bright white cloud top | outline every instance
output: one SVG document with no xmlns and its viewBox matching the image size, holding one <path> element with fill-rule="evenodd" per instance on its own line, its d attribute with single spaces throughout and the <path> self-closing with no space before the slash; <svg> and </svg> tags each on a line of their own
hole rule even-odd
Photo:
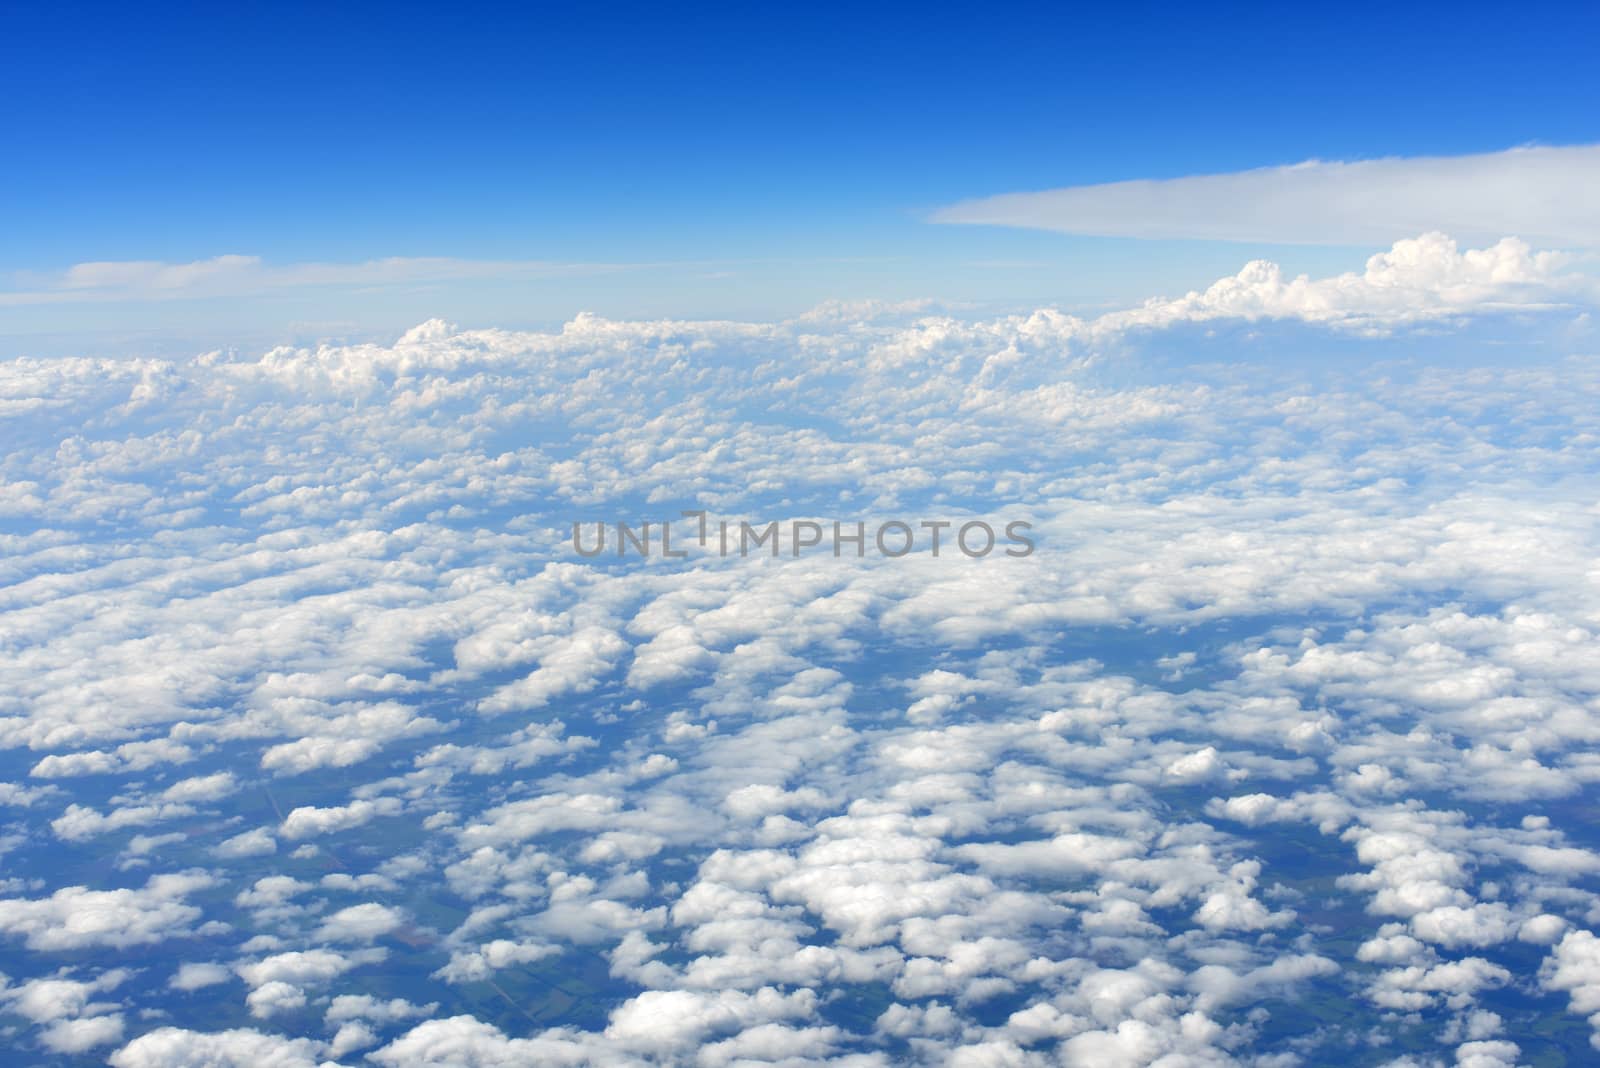
<svg viewBox="0 0 1600 1068">
<path fill-rule="evenodd" d="M 1592 193 L 1600 184 L 1600 145 L 1526 147 L 1468 156 L 1392 158 L 1347 162 L 1318 160 L 1233 173 L 1125 181 L 1033 192 L 1009 193 L 961 202 L 934 212 L 935 222 L 1035 228 L 1082 235 L 1300 244 L 1383 244 L 1406 232 L 1441 231 L 1472 240 L 1515 234 L 1544 245 L 1591 248 L 1600 246 L 1600 203 Z"/>
<path fill-rule="evenodd" d="M 585 315 L 548 334 L 421 325 L 392 343 L 161 360 L 39 359 L 1 363 L 0 692 L 0 1002 L 10 1043 L 32 1056 L 118 1065 L 897 1064 L 1137 1065 L 1502 1064 L 1588 1052 L 1600 978 L 1600 836 L 1587 816 L 1600 775 L 1600 526 L 1600 386 L 1587 319 L 1594 291 L 1559 258 L 1513 239 L 1467 249 L 1428 233 L 1331 279 L 1290 278 L 1261 262 L 1198 292 L 1087 320 L 1055 312 L 969 320 L 913 308 L 832 306 L 789 322 L 616 322 Z M 580 558 L 569 541 L 572 520 L 669 518 L 696 506 L 733 519 L 1027 519 L 1039 541 L 1032 556 Z"/>
</svg>

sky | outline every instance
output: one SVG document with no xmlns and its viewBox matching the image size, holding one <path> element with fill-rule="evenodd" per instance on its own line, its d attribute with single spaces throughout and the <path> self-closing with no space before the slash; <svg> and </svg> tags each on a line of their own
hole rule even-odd
<svg viewBox="0 0 1600 1068">
<path fill-rule="evenodd" d="M 997 195 L 1110 182 L 1228 173 L 1320 160 L 1444 157 L 1600 141 L 1599 79 L 1586 55 L 1600 19 L 1590 6 L 1542 7 L 1538 18 L 1507 18 L 1503 8 L 1369 6 L 1325 11 L 1013 8 L 997 19 L 982 6 L 663 9 L 655 6 L 433 8 L 350 4 L 335 12 L 250 5 L 147 12 L 109 4 L 8 11 L 0 51 L 1 130 L 12 160 L 0 178 L 0 330 L 7 355 L 109 345 L 140 347 L 394 334 L 433 315 L 473 324 L 552 325 L 585 310 L 609 315 L 771 318 L 796 314 L 827 299 L 937 300 L 949 306 L 1097 308 L 1194 288 L 1262 255 L 1315 274 L 1358 268 L 1367 255 L 1420 230 L 1332 241 L 1246 228 L 1226 240 L 1049 232 L 1011 226 L 937 223 L 952 205 Z M 272 268 L 412 259 L 476 264 L 359 276 L 332 294 L 256 279 L 209 290 L 188 283 L 40 301 L 74 265 L 110 262 L 186 264 L 253 256 Z"/>
<path fill-rule="evenodd" d="M 642 1068 L 1318 1068 L 1495 1068 L 1592 1063 L 1600 1046 L 1600 330 L 1600 137 L 1592 9 L 1153 8 L 296 9 L 8 10 L 0 31 L 0 861 L 0 1045 L 9 1064 L 78 1068 L 488 1068 L 532 1064 Z"/>
</svg>

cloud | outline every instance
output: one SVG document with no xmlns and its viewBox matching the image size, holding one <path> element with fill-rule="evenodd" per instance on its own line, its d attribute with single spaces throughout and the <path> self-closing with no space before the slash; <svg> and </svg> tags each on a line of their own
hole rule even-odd
<svg viewBox="0 0 1600 1068">
<path fill-rule="evenodd" d="M 1541 975 L 1542 986 L 1548 990 L 1565 992 L 1570 996 L 1569 1012 L 1588 1017 L 1594 1032 L 1590 1042 L 1600 1050 L 1600 940 L 1591 931 L 1572 931 L 1565 935 L 1547 961 Z"/>
<path fill-rule="evenodd" d="M 422 1068 L 429 1065 L 460 1065 L 466 1068 L 488 1068 L 521 1064 L 576 1065 L 615 1062 L 615 1052 L 597 1050 L 558 1032 L 549 1039 L 511 1038 L 496 1027 L 467 1014 L 424 1022 L 383 1048 L 368 1055 L 373 1062 L 392 1068 Z M 135 1065 L 117 1065 L 116 1068 L 143 1068 Z M 612 1058 L 605 1057 L 604 1052 L 612 1052 Z"/>
<path fill-rule="evenodd" d="M 369 902 L 344 908 L 326 918 L 318 929 L 316 938 L 328 941 L 370 942 L 389 933 L 402 926 L 406 921 L 404 913 L 399 909 Z"/>
<path fill-rule="evenodd" d="M 380 798 L 376 800 L 358 800 L 344 806 L 319 807 L 315 806 L 301 806 L 291 811 L 280 826 L 279 835 L 291 841 L 337 832 L 363 825 L 376 817 L 397 814 L 403 805 L 395 798 Z"/>
<path fill-rule="evenodd" d="M 1344 362 L 1324 375 L 1281 342 L 1324 337 L 1290 323 L 1447 323 L 1381 352 L 1475 339 L 1466 314 L 1561 292 L 1553 261 L 1514 241 L 1467 252 L 1433 237 L 1402 242 L 1360 273 L 1301 281 L 1255 267 L 1206 292 L 1086 320 L 1050 310 L 971 321 L 936 315 L 755 324 L 576 320 L 553 332 L 461 331 L 433 321 L 395 341 L 177 361 L 31 360 L 0 364 L 0 403 L 21 414 L 0 474 L 8 525 L 0 535 L 0 738 L 54 777 L 7 816 L 22 863 L 0 893 L 9 982 L 92 982 L 60 974 L 61 949 L 107 950 L 195 930 L 207 940 L 118 990 L 108 1009 L 76 987 L 39 987 L 38 1002 L 124 1016 L 123 1064 L 317 1061 L 373 1045 L 375 1063 L 620 1063 L 777 1058 L 999 1063 L 1234 1062 L 1337 1058 L 1336 1042 L 1257 1022 L 1294 1015 L 1308 981 L 1362 1033 L 1397 1034 L 1382 1011 L 1486 1012 L 1527 993 L 1538 956 L 1557 957 L 1540 1010 L 1588 1004 L 1592 946 L 1562 940 L 1600 917 L 1596 854 L 1567 839 L 1562 804 L 1600 780 L 1594 441 L 1600 439 L 1600 371 L 1586 358 L 1374 376 Z M 957 516 L 983 505 L 1032 517 L 1041 551 L 1028 561 L 798 559 L 576 562 L 562 547 L 571 511 L 661 514 L 700 500 L 726 514 Z M 488 1022 L 387 1001 L 394 974 L 494 982 L 541 1020 L 509 1037 Z M 1145 384 L 1125 381 L 1157 329 L 1223 320 L 1264 325 L 1219 333 L 1253 358 Z M 143 851 L 151 864 L 203 856 L 207 893 L 119 889 L 108 858 Z M 543 979 L 585 961 L 609 970 L 616 997 L 549 1017 Z M 247 1017 L 268 1017 L 285 1038 L 159 1029 Z M 471 911 L 440 938 L 419 925 L 453 921 L 426 902 L 460 898 Z M 1330 905 L 1350 936 L 1307 952 Z M 865 1014 L 836 1010 L 862 988 L 879 992 Z M 174 776 L 177 755 L 229 773 Z M 465 1011 L 504 1012 L 466 989 Z"/>
<path fill-rule="evenodd" d="M 613 1013 L 605 1034 L 625 1047 L 664 1052 L 702 1042 L 708 1034 L 739 1030 L 755 1022 L 765 1023 L 774 1019 L 808 1017 L 814 1008 L 815 992 L 801 989 L 786 995 L 768 986 L 750 994 L 730 990 L 713 995 L 684 991 L 648 991 L 624 1003 Z"/>
<path fill-rule="evenodd" d="M 1600 182 L 1600 144 L 1562 147 L 1525 147 L 1468 156 L 1395 158 L 1350 162 L 1313 161 L 1230 173 L 1157 180 L 1137 180 L 995 196 L 961 202 L 935 211 L 931 221 L 1043 229 L 1080 235 L 1302 244 L 1385 244 L 1410 233 L 1442 231 L 1473 240 L 1511 235 L 1563 247 L 1600 247 L 1600 205 L 1590 193 Z"/>
<path fill-rule="evenodd" d="M 172 989 L 187 992 L 225 983 L 232 979 L 234 973 L 228 968 L 219 964 L 207 962 L 186 962 L 180 965 L 168 984 Z"/>
<path fill-rule="evenodd" d="M 93 994 L 114 989 L 129 977 L 129 972 L 120 969 L 106 972 L 91 982 L 62 978 L 37 979 L 9 988 L 0 983 L 0 1002 L 7 1003 L 8 1009 L 36 1023 L 45 1023 L 64 1018 L 84 1015 L 91 1007 L 89 999 Z"/>
<path fill-rule="evenodd" d="M 66 1054 L 80 1054 L 96 1047 L 120 1041 L 123 1036 L 125 1024 L 121 1013 L 110 1014 L 58 1021 L 46 1028 L 41 1034 L 40 1041 L 47 1048 L 54 1052 Z"/>
<path fill-rule="evenodd" d="M 560 947 L 538 943 L 521 943 L 499 938 L 471 950 L 455 951 L 446 965 L 433 974 L 447 983 L 477 982 L 490 978 L 495 970 L 536 961 L 560 954 Z"/>
<path fill-rule="evenodd" d="M 324 1062 L 322 1043 L 302 1038 L 292 1039 L 245 1029 L 206 1033 L 168 1026 L 159 1028 L 140 1036 L 111 1055 L 107 1061 L 115 1068 L 179 1068 L 186 1065 L 206 1065 L 218 1068 L 315 1068 Z"/>
<path fill-rule="evenodd" d="M 78 841 L 115 831 L 128 826 L 143 826 L 192 814 L 195 810 L 189 805 L 170 803 L 113 808 L 109 813 L 102 813 L 89 807 L 76 804 L 69 805 L 62 815 L 51 821 L 52 830 L 63 840 Z"/>
<path fill-rule="evenodd" d="M 1379 328 L 1411 322 L 1520 307 L 1531 308 L 1594 297 L 1598 291 L 1590 278 L 1560 272 L 1561 257 L 1551 252 L 1535 253 L 1520 239 L 1504 238 L 1488 248 L 1460 250 L 1454 240 L 1438 232 L 1397 241 L 1388 251 L 1371 255 L 1362 271 L 1315 279 L 1303 275 L 1287 278 L 1278 264 L 1263 259 L 1250 262 L 1237 274 L 1179 298 L 1147 301 L 1142 307 L 1106 314 L 1088 324 L 1091 335 L 1109 336 L 1133 329 L 1150 329 L 1217 320 L 1290 320 Z"/>
<path fill-rule="evenodd" d="M 347 955 L 326 949 L 278 953 L 260 960 L 235 965 L 235 970 L 251 988 L 246 997 L 246 1003 L 252 1015 L 262 1018 L 302 1008 L 308 999 L 304 986 L 325 983 L 361 965 L 385 959 L 385 951 L 378 949 L 361 951 Z"/>
<path fill-rule="evenodd" d="M 491 261 L 436 257 L 390 257 L 354 263 L 312 262 L 272 265 L 253 255 L 226 254 L 203 260 L 178 263 L 159 261 L 103 261 L 78 263 L 56 274 L 26 274 L 17 279 L 24 288 L 0 291 L 0 306 L 163 300 L 246 296 L 293 289 L 348 289 L 491 280 L 509 281 L 597 275 L 638 269 L 639 265 L 540 261 Z"/>
<path fill-rule="evenodd" d="M 193 777 L 182 780 L 165 789 L 161 796 L 166 802 L 181 803 L 201 803 L 218 800 L 236 792 L 237 783 L 233 773 L 224 771 L 209 775 Z"/>
<path fill-rule="evenodd" d="M 151 877 L 144 888 L 98 891 L 79 886 L 62 888 L 45 899 L 0 899 L 0 932 L 22 937 L 29 949 L 45 952 L 58 952 L 98 946 L 118 948 L 152 944 L 189 934 L 194 921 L 201 917 L 201 909 L 185 902 L 187 895 L 212 885 L 214 880 L 202 873 L 156 875 Z"/>
<path fill-rule="evenodd" d="M 277 851 L 277 842 L 271 831 L 266 828 L 257 828 L 229 837 L 213 847 L 213 853 L 220 858 L 229 859 L 237 859 L 256 856 L 271 855 Z"/>
<path fill-rule="evenodd" d="M 289 982 L 272 980 L 255 987 L 247 994 L 246 1001 L 250 1014 L 261 1019 L 286 1012 L 291 1012 L 301 1008 L 306 1004 L 307 996 L 303 989 Z"/>
<path fill-rule="evenodd" d="M 325 1018 L 330 1024 L 359 1020 L 382 1022 L 392 1022 L 415 1017 L 430 1016 L 438 1007 L 438 1002 L 418 1005 L 399 998 L 381 1000 L 368 995 L 338 995 L 333 998 L 325 1013 Z"/>
</svg>

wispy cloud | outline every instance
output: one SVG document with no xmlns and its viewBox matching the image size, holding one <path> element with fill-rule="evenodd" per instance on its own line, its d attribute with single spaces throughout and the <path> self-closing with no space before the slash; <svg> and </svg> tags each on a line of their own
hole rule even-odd
<svg viewBox="0 0 1600 1068">
<path fill-rule="evenodd" d="M 1160 180 L 1138 180 L 1000 195 L 957 203 L 934 212 L 932 221 L 1042 229 L 1081 235 L 1306 244 L 1386 244 L 1407 235 L 1437 230 L 1472 240 L 1510 235 L 1566 247 L 1600 247 L 1600 199 L 1592 194 L 1600 185 L 1600 145 L 1563 147 L 1522 147 L 1494 153 L 1448 157 L 1389 158 L 1354 162 L 1309 162 L 1229 173 Z"/>
<path fill-rule="evenodd" d="M 57 273 L 20 275 L 18 288 L 0 292 L 0 306 L 241 296 L 308 287 L 374 287 L 473 280 L 516 280 L 603 274 L 634 270 L 640 265 L 626 264 L 470 260 L 444 257 L 392 257 L 353 263 L 311 262 L 271 265 L 256 256 L 231 254 L 184 263 L 156 261 L 108 261 L 79 263 Z"/>
</svg>

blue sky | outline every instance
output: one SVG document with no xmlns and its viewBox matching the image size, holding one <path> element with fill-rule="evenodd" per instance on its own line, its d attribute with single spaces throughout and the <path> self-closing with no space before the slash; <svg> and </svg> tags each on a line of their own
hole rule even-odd
<svg viewBox="0 0 1600 1068">
<path fill-rule="evenodd" d="M 1587 59 L 1600 16 L 1578 5 L 1508 21 L 1502 9 L 1340 9 L 1335 12 L 1010 9 L 997 18 L 987 7 L 673 11 L 652 7 L 440 11 L 376 5 L 339 12 L 91 7 L 9 14 L 0 54 L 1 134 L 15 153 L 0 182 L 6 234 L 0 265 L 15 292 L 81 262 L 189 262 L 245 254 L 276 264 L 424 257 L 626 265 L 626 270 L 564 270 L 542 279 L 375 290 L 338 303 L 304 292 L 227 308 L 168 298 L 158 307 L 0 306 L 7 336 L 106 328 L 172 334 L 197 329 L 401 328 L 430 314 L 506 324 L 557 322 L 584 308 L 614 315 L 788 315 L 826 298 L 916 298 L 1092 307 L 1200 285 L 1258 254 L 1313 272 L 1357 267 L 1371 248 L 1123 240 L 927 223 L 941 205 L 1001 193 L 1143 178 L 1169 178 L 1300 162 L 1490 152 L 1524 144 L 1576 145 L 1600 140 L 1599 77 Z"/>
<path fill-rule="evenodd" d="M 1317 23 L 1256 11 L 770 10 L 291 14 L 241 7 L 4 15 L 0 275 L 0 1032 L 6 1064 L 127 1068 L 499 1065 L 922 1065 L 1492 1068 L 1593 1062 L 1600 1045 L 1600 512 L 1600 157 L 1592 13 L 1341 7 Z M 607 553 L 579 553 L 591 524 L 611 526 Z M 620 523 L 651 549 L 621 552 Z"/>
</svg>

